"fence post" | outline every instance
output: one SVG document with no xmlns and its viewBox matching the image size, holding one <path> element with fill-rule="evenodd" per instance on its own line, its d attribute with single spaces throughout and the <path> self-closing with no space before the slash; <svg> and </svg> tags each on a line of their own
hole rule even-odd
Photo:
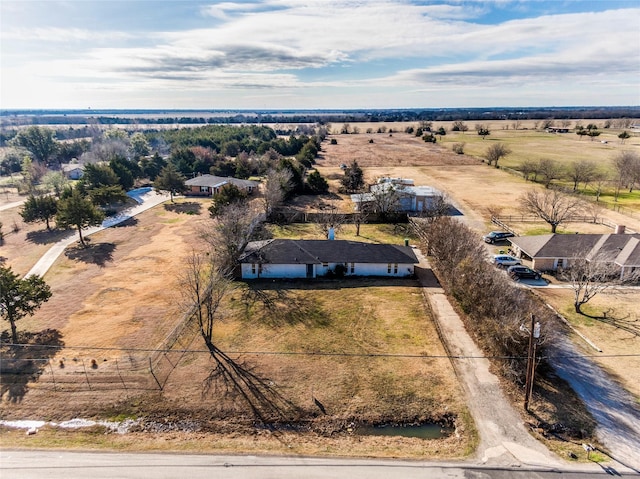
<svg viewBox="0 0 640 479">
<path fill-rule="evenodd" d="M 50 371 L 51 371 L 52 379 L 54 387 L 54 391 L 57 391 L 56 383 L 55 378 L 54 372 L 53 368 L 51 364 L 51 361 L 49 361 Z"/>
<path fill-rule="evenodd" d="M 121 381 L 125 390 L 127 390 L 127 387 L 124 381 L 120 372 L 117 358 L 115 359 L 116 367 L 117 371 Z"/>
<path fill-rule="evenodd" d="M 151 357 L 149 357 L 149 370 L 154 379 L 158 385 L 159 388 L 162 392 L 163 388 L 161 384 L 154 373 L 152 364 Z"/>
<path fill-rule="evenodd" d="M 82 363 L 85 375 L 86 380 L 90 391 L 92 388 L 89 380 L 88 373 L 87 373 L 85 364 L 84 359 L 82 359 Z"/>
</svg>

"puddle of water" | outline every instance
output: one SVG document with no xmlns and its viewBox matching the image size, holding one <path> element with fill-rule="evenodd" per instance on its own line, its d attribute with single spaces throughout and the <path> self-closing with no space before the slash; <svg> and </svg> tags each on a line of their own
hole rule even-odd
<svg viewBox="0 0 640 479">
<path fill-rule="evenodd" d="M 360 426 L 356 428 L 355 433 L 361 435 L 390 436 L 397 436 L 427 439 L 438 439 L 447 437 L 454 431 L 453 428 L 447 428 L 437 424 L 430 424 L 425 424 L 402 426 L 383 425 L 377 426 Z"/>
</svg>

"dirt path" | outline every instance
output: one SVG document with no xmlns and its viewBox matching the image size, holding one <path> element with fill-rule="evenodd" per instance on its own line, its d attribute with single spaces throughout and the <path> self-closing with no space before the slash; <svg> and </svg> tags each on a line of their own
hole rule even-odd
<svg viewBox="0 0 640 479">
<path fill-rule="evenodd" d="M 477 456 L 482 463 L 505 466 L 529 465 L 548 466 L 559 466 L 561 462 L 526 431 L 521 418 L 503 394 L 497 377 L 489 371 L 490 364 L 467 332 L 460 318 L 451 305 L 431 270 L 427 259 L 416 249 L 416 254 L 420 261 L 416 273 L 421 284 L 425 295 L 433 311 L 449 354 L 462 358 L 453 360 L 453 364 L 469 399 L 468 404 L 479 432 L 480 440 Z"/>
</svg>

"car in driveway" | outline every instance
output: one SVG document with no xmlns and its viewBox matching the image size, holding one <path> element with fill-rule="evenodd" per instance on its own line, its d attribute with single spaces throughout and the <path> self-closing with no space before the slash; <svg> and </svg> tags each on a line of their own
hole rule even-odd
<svg viewBox="0 0 640 479">
<path fill-rule="evenodd" d="M 516 236 L 513 233 L 505 231 L 493 231 L 483 236 L 485 242 L 490 244 L 502 241 L 508 238 Z"/>
<path fill-rule="evenodd" d="M 507 272 L 511 278 L 519 280 L 522 279 L 539 279 L 543 276 L 541 273 L 525 266 L 520 265 L 516 265 L 508 267 Z"/>
<path fill-rule="evenodd" d="M 520 259 L 510 255 L 500 254 L 496 254 L 491 257 L 491 262 L 495 265 L 499 267 L 505 268 L 511 266 L 517 265 L 521 265 L 521 261 Z"/>
</svg>

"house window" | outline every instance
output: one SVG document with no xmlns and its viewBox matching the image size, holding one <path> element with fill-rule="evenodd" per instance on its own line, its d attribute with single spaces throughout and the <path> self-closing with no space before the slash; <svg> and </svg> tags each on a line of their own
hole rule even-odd
<svg viewBox="0 0 640 479">
<path fill-rule="evenodd" d="M 258 275 L 262 273 L 262 265 L 261 263 L 259 264 L 252 263 L 251 266 L 251 271 L 253 275 L 255 275 L 257 270 Z"/>
<path fill-rule="evenodd" d="M 209 187 L 205 186 L 200 186 L 200 192 L 203 193 L 208 193 L 209 191 Z"/>
<path fill-rule="evenodd" d="M 352 262 L 350 265 L 350 274 L 354 274 L 355 270 L 355 263 Z"/>
<path fill-rule="evenodd" d="M 557 260 L 557 268 L 563 268 L 564 266 L 564 260 L 565 259 L 561 258 Z"/>
<path fill-rule="evenodd" d="M 328 262 L 323 262 L 322 265 L 324 268 L 328 268 L 329 266 Z"/>
<path fill-rule="evenodd" d="M 388 267 L 387 271 L 389 275 L 391 272 L 392 264 L 390 263 L 389 262 Z"/>
<path fill-rule="evenodd" d="M 398 263 L 394 264 L 394 274 L 397 274 L 398 272 L 398 264 L 396 264 Z"/>
</svg>

